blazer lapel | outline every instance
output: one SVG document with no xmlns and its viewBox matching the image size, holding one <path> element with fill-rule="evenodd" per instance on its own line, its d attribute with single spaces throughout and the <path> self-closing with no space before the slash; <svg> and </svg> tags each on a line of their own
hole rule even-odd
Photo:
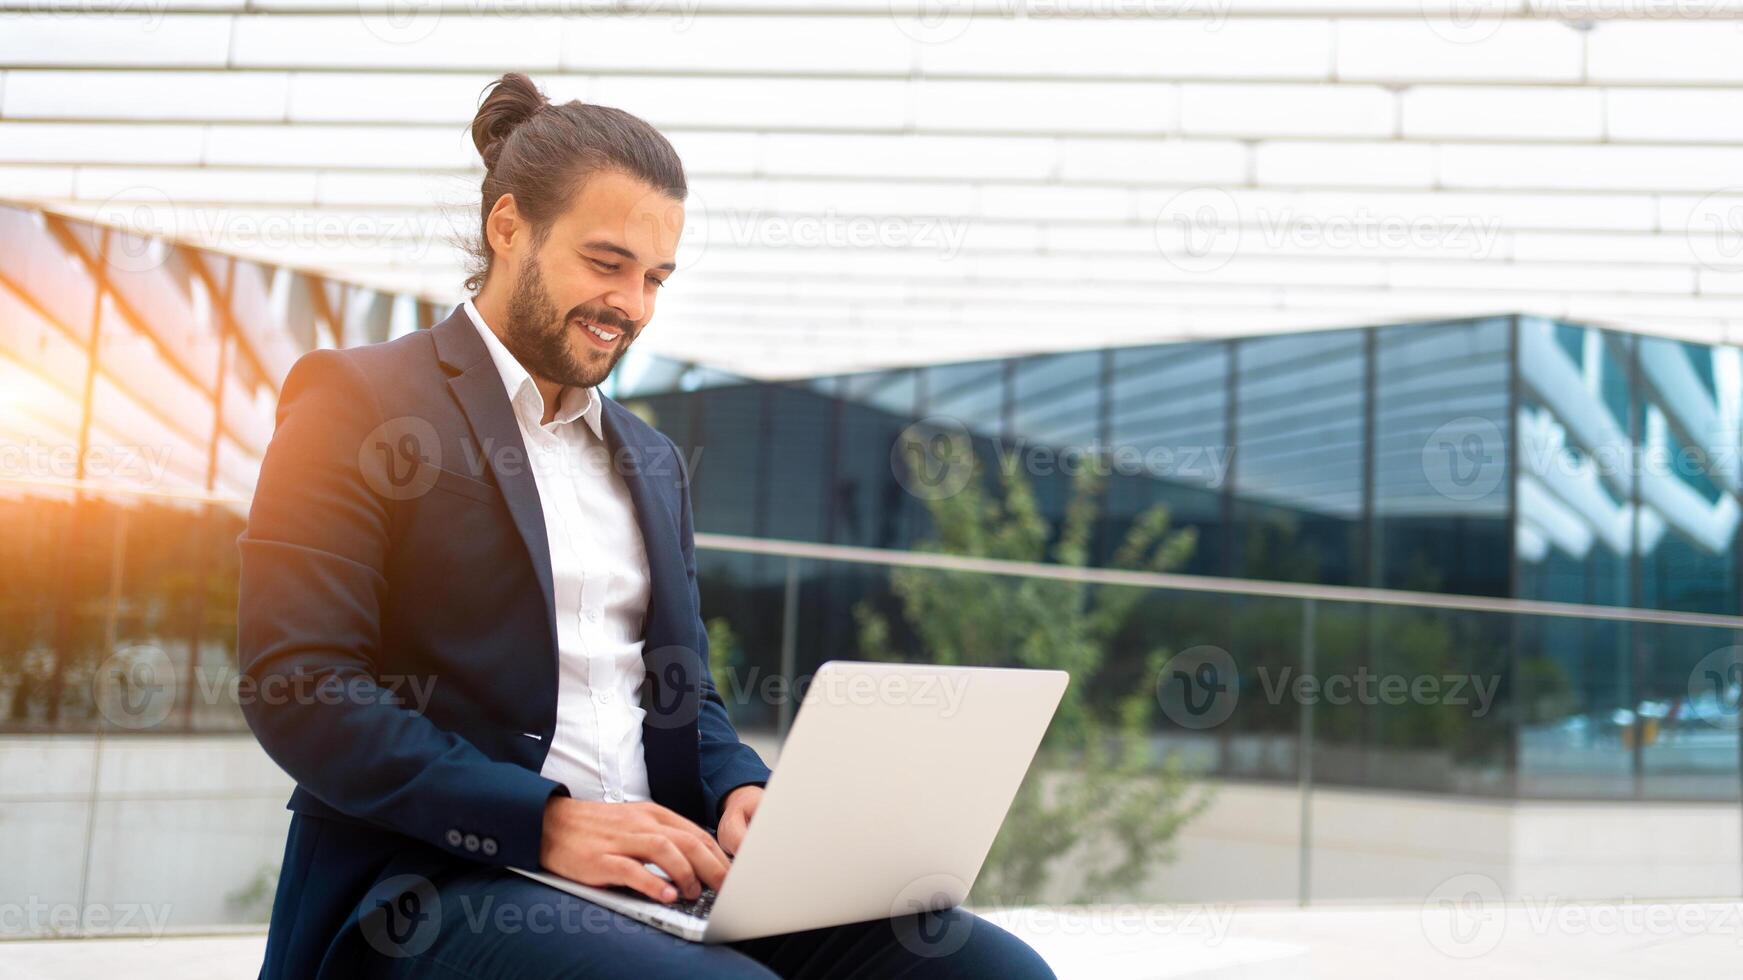
<svg viewBox="0 0 1743 980">
<path fill-rule="evenodd" d="M 623 477 L 634 506 L 649 564 L 650 598 L 644 649 L 653 650 L 678 645 L 696 650 L 696 642 L 688 629 L 688 618 L 684 614 L 689 601 L 688 578 L 670 507 L 652 482 L 661 478 L 661 471 L 655 469 L 670 452 L 664 445 L 652 445 L 637 437 L 636 431 L 622 416 L 629 410 L 601 396 L 603 430 L 613 467 Z M 675 466 L 676 459 L 665 459 L 665 463 Z"/>
<path fill-rule="evenodd" d="M 622 475 L 632 500 L 649 565 L 650 595 L 642 658 L 654 688 L 644 698 L 648 710 L 643 722 L 643 747 L 652 798 L 698 822 L 712 824 L 701 794 L 699 751 L 703 636 L 698 635 L 699 617 L 693 609 L 689 578 L 671 508 L 659 482 L 676 478 L 677 461 L 670 447 L 632 420 L 627 409 L 602 396 L 603 428 L 614 469 Z"/>
<path fill-rule="evenodd" d="M 473 435 L 475 456 L 485 459 L 506 502 L 516 528 L 527 549 L 541 586 L 553 652 L 556 648 L 553 578 L 549 545 L 540 498 L 523 439 L 500 376 L 484 344 L 463 308 L 458 306 L 448 318 L 430 328 L 442 363 L 456 373 L 449 377 L 447 384 L 464 412 Z"/>
</svg>

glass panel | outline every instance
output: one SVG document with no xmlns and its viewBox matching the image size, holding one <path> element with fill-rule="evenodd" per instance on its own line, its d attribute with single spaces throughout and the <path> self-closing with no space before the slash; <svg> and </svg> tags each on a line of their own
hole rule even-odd
<svg viewBox="0 0 1743 980">
<path fill-rule="evenodd" d="M 1339 331 L 1244 340 L 1236 344 L 1235 502 L 1236 522 L 1233 573 L 1244 577 L 1345 584 L 1359 583 L 1362 571 L 1363 439 L 1366 331 Z"/>
<path fill-rule="evenodd" d="M 1197 546 L 1177 570 L 1201 574 L 1227 574 L 1225 502 L 1233 456 L 1227 433 L 1229 345 L 1217 343 L 1119 349 L 1112 352 L 1113 370 L 1109 393 L 1109 441 L 1116 460 L 1116 474 L 1110 481 L 1097 564 L 1111 564 L 1113 552 L 1139 515 L 1151 507 L 1166 506 L 1172 527 L 1195 528 Z"/>
<path fill-rule="evenodd" d="M 1508 410 L 1510 377 L 1510 319 L 1497 318 L 1465 324 L 1417 325 L 1377 330 L 1374 420 L 1373 479 L 1374 586 L 1408 590 L 1506 596 L 1510 590 Z"/>
</svg>

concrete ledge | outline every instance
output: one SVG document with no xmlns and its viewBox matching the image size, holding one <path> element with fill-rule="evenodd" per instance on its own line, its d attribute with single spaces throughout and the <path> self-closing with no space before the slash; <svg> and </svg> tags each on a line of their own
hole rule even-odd
<svg viewBox="0 0 1743 980">
<path fill-rule="evenodd" d="M 1589 980 L 1593 978 L 1715 977 L 1734 974 L 1739 939 L 1743 939 L 1743 903 L 1703 901 L 1652 903 L 1495 903 L 1472 891 L 1421 905 L 1316 908 L 1150 905 L 982 910 L 981 915 L 1024 938 L 1051 963 L 1062 980 L 1117 978 L 1156 980 L 1297 980 L 1333 976 L 1346 980 L 1448 980 L 1473 976 L 1506 980 Z M 257 973 L 265 937 L 255 932 L 148 939 L 37 940 L 0 942 L 0 975 L 16 980 L 72 980 L 113 974 L 139 980 L 232 980 Z"/>
</svg>

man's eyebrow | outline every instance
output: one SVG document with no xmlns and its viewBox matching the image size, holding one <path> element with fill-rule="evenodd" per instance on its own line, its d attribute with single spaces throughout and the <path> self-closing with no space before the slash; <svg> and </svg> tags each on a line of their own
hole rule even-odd
<svg viewBox="0 0 1743 980">
<path fill-rule="evenodd" d="M 595 240 L 584 243 L 583 248 L 608 251 L 634 262 L 639 262 L 639 258 L 633 251 L 611 242 L 603 240 Z M 675 271 L 676 267 L 675 262 L 667 262 L 653 268 L 669 271 Z"/>
</svg>

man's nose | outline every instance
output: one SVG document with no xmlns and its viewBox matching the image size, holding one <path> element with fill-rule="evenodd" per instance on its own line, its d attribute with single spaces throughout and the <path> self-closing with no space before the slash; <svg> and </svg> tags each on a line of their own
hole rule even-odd
<svg viewBox="0 0 1743 980">
<path fill-rule="evenodd" d="M 607 306 L 623 321 L 625 329 L 640 321 L 644 313 L 644 303 L 641 297 L 632 297 L 622 293 L 612 293 L 606 297 Z"/>
</svg>

